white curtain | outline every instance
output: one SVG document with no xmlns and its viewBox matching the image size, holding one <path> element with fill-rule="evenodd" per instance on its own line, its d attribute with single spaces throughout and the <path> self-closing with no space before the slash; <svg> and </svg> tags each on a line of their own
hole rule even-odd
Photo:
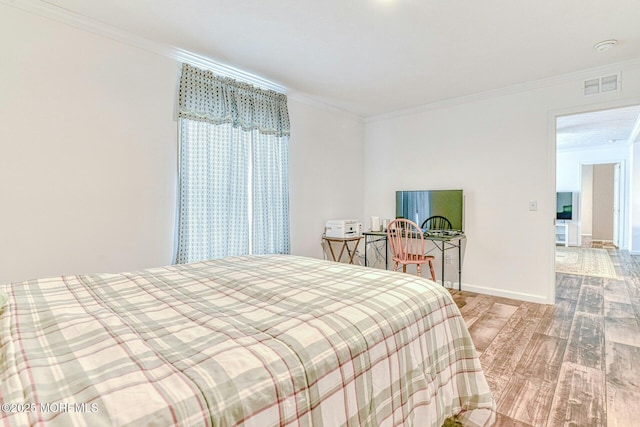
<svg viewBox="0 0 640 427">
<path fill-rule="evenodd" d="M 287 141 L 272 135 L 266 135 L 253 131 L 252 194 L 252 244 L 251 253 L 257 254 L 280 253 L 289 253 L 289 211 L 288 188 L 288 146 Z"/>
<path fill-rule="evenodd" d="M 285 95 L 263 90 L 229 79 L 224 79 L 185 64 L 182 71 L 180 88 L 179 135 L 179 181 L 178 237 L 176 263 L 183 263 L 243 254 L 289 253 L 288 149 L 289 123 Z"/>
</svg>

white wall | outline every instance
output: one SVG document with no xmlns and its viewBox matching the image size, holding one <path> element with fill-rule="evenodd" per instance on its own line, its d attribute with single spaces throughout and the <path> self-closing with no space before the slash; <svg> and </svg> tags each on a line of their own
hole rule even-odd
<svg viewBox="0 0 640 427">
<path fill-rule="evenodd" d="M 628 161 L 629 157 L 629 147 L 624 143 L 618 143 L 609 147 L 586 150 L 572 150 L 558 152 L 557 157 L 557 187 L 558 191 L 579 191 L 580 187 L 580 181 L 581 165 L 586 164 L 615 163 Z"/>
<path fill-rule="evenodd" d="M 166 263 L 171 259 L 175 203 L 176 129 L 173 119 L 179 63 L 0 4 L 0 49 L 3 53 L 3 64 L 0 68 L 0 142 L 2 149 L 0 160 L 0 191 L 2 195 L 0 253 L 0 282 L 33 278 L 37 276 L 133 269 Z"/>
<path fill-rule="evenodd" d="M 291 189 L 291 212 L 292 254 L 323 258 L 322 235 L 327 219 L 361 219 L 363 200 L 363 124 L 361 120 L 344 114 L 316 108 L 307 103 L 300 102 L 296 96 L 291 96 L 289 102 L 291 125 L 290 155 Z"/>
<path fill-rule="evenodd" d="M 466 232 L 468 240 L 463 269 L 463 289 L 471 290 L 541 302 L 553 302 L 554 292 L 555 143 L 555 117 L 559 115 L 635 103 L 640 95 L 640 69 L 637 65 L 624 68 L 623 92 L 586 98 L 581 93 L 581 79 L 561 79 L 543 84 L 534 84 L 423 108 L 370 119 L 365 122 L 365 187 L 364 218 L 370 215 L 393 216 L 393 193 L 400 189 L 437 189 L 462 188 L 466 195 Z M 538 211 L 529 211 L 529 203 L 537 200 Z"/>
<path fill-rule="evenodd" d="M 0 3 L 0 48 L 3 60 L 0 69 L 0 194 L 2 198 L 0 213 L 0 283 L 51 275 L 104 271 L 113 272 L 170 264 L 173 258 L 177 161 L 176 98 L 180 64 L 175 60 L 11 7 Z M 362 211 L 362 122 L 351 117 L 293 100 L 289 105 L 292 120 L 291 157 L 291 187 L 292 246 L 294 253 L 321 256 L 319 240 L 327 216 L 354 216 Z"/>
<path fill-rule="evenodd" d="M 593 217 L 592 213 L 593 209 L 593 164 L 586 164 L 582 166 L 582 194 L 580 205 L 580 213 L 581 233 L 582 235 L 592 237 L 593 231 Z"/>
</svg>

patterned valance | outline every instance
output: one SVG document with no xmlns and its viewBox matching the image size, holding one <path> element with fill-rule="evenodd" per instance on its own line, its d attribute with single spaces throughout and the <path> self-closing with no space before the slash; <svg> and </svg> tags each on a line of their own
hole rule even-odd
<svg viewBox="0 0 640 427">
<path fill-rule="evenodd" d="M 180 82 L 179 99 L 179 117 L 216 124 L 229 123 L 244 130 L 256 130 L 265 135 L 290 136 L 290 127 L 286 95 L 269 90 L 264 90 L 233 79 L 215 76 L 211 71 L 202 70 L 187 64 L 183 64 Z"/>
</svg>

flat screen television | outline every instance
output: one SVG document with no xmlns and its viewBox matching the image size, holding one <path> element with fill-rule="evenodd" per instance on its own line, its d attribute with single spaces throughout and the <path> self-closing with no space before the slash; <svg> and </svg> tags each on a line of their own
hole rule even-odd
<svg viewBox="0 0 640 427">
<path fill-rule="evenodd" d="M 573 192 L 557 192 L 557 212 L 556 219 L 561 220 L 572 220 L 573 202 Z"/>
<path fill-rule="evenodd" d="M 463 205 L 463 190 L 425 190 L 421 191 L 396 191 L 396 217 L 409 219 L 420 226 L 428 218 L 435 215 L 439 215 L 446 218 L 451 222 L 453 230 L 458 230 L 463 231 L 464 214 Z"/>
</svg>

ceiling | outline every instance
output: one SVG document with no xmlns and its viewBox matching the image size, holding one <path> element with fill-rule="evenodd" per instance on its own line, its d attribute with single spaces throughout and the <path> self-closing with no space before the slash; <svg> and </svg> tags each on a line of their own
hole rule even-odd
<svg viewBox="0 0 640 427">
<path fill-rule="evenodd" d="M 48 0 L 43 2 L 149 40 L 182 49 L 246 71 L 284 86 L 291 93 L 298 93 L 363 117 L 386 113 L 638 58 L 640 54 L 640 37 L 637 0 L 525 0 L 515 1 L 493 0 L 478 1 L 466 0 L 158 0 Z M 609 51 L 599 53 L 592 47 L 599 41 L 615 38 L 619 43 Z"/>
<path fill-rule="evenodd" d="M 640 105 L 558 117 L 556 125 L 556 142 L 558 151 L 570 151 L 600 148 L 611 148 L 636 142 L 639 136 L 637 132 L 640 127 Z"/>
</svg>

